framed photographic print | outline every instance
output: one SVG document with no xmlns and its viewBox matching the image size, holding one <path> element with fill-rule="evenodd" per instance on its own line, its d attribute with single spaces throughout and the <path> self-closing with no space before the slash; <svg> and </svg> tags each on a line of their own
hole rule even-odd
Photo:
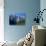
<svg viewBox="0 0 46 46">
<path fill-rule="evenodd" d="M 14 15 L 11 14 L 9 17 L 9 24 L 12 25 L 25 25 L 26 18 L 26 14 L 24 13 L 17 13 Z"/>
</svg>

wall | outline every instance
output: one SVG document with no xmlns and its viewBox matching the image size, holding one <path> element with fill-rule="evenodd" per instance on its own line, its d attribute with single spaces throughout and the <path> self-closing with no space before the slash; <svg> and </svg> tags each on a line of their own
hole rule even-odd
<svg viewBox="0 0 46 46">
<path fill-rule="evenodd" d="M 40 0 L 4 0 L 4 6 L 5 4 L 4 11 L 4 34 L 5 38 L 4 36 L 5 40 L 10 41 L 17 41 L 21 38 L 25 36 L 31 29 L 33 24 L 35 24 L 33 21 L 34 17 L 38 16 L 34 13 L 37 12 L 40 10 Z M 18 26 L 19 25 L 11 26 L 9 24 L 9 14 L 13 13 L 17 13 L 15 12 L 25 12 L 26 14 L 26 25 Z"/>
<path fill-rule="evenodd" d="M 4 4 L 3 1 L 5 0 L 0 0 L 0 42 L 3 42 L 4 40 L 4 7 L 3 9 Z"/>
<path fill-rule="evenodd" d="M 44 11 L 42 16 L 44 20 L 43 19 L 43 23 L 41 20 L 40 25 L 41 25 L 46 27 L 46 19 L 45 21 L 46 17 L 46 11 Z M 45 7 L 46 3 L 46 0 L 41 0 L 40 3 L 40 7 L 41 11 L 44 9 L 46 9 L 46 5 Z"/>
</svg>

